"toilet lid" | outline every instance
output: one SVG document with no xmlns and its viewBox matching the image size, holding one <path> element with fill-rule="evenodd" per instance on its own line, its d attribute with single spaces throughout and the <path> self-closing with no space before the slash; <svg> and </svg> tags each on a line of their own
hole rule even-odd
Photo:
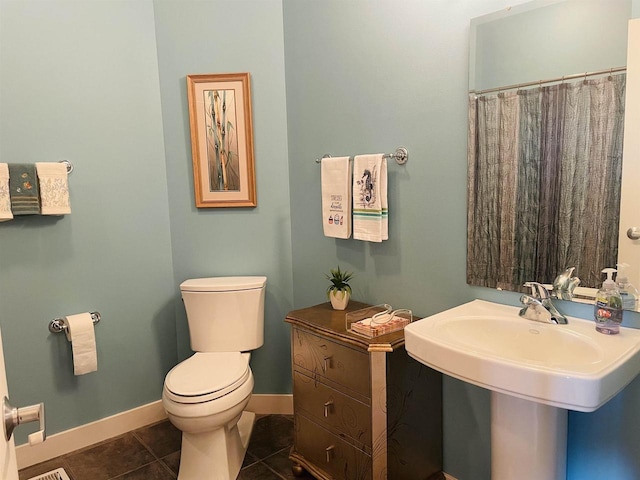
<svg viewBox="0 0 640 480">
<path fill-rule="evenodd" d="M 250 374 L 248 356 L 238 352 L 211 352 L 207 353 L 196 353 L 173 368 L 167 375 L 165 381 L 165 389 L 169 397 L 178 402 L 185 403 L 199 403 L 221 397 L 236 389 L 246 381 Z"/>
</svg>

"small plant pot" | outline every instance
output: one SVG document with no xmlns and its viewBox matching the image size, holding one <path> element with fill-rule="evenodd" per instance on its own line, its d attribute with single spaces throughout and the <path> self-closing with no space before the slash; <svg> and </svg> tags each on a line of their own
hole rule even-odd
<svg viewBox="0 0 640 480">
<path fill-rule="evenodd" d="M 345 310 L 349 302 L 350 296 L 349 292 L 345 291 L 337 291 L 333 290 L 335 291 L 330 291 L 329 296 L 333 309 L 338 310 Z"/>
</svg>

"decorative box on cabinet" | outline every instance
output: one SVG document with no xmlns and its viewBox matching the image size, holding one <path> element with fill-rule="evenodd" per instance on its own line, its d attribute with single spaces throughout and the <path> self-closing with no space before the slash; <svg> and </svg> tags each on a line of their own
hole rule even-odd
<svg viewBox="0 0 640 480">
<path fill-rule="evenodd" d="M 290 312 L 284 320 L 292 325 L 291 336 L 295 433 L 290 458 L 294 461 L 293 472 L 299 476 L 306 470 L 319 480 L 428 480 L 444 479 L 442 472 L 442 375 L 410 358 L 405 352 L 403 330 L 369 339 L 347 331 L 345 324 L 345 313 L 369 306 L 352 300 L 346 311 L 333 310 L 330 302 Z"/>
</svg>

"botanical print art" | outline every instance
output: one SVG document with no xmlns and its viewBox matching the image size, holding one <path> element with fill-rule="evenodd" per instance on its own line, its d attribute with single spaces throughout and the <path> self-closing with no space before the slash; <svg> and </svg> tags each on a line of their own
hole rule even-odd
<svg viewBox="0 0 640 480">
<path fill-rule="evenodd" d="M 373 172 L 368 169 L 364 169 L 361 178 L 356 182 L 359 187 L 359 198 L 358 205 L 362 208 L 369 208 L 375 204 L 376 200 L 376 191 L 375 187 L 377 180 L 377 167 L 373 167 Z"/>
<path fill-rule="evenodd" d="M 231 89 L 225 90 L 203 90 L 204 100 L 206 131 L 206 142 L 207 162 L 209 173 L 209 188 L 210 192 L 219 191 L 240 191 L 240 169 L 238 151 L 238 137 L 236 129 L 237 119 L 235 91 Z"/>
<path fill-rule="evenodd" d="M 251 111 L 250 82 L 250 73 L 234 73 L 230 74 L 207 74 L 187 75 L 187 93 L 188 97 L 194 182 L 195 203 L 197 208 L 242 207 L 253 207 L 257 206 Z"/>
</svg>

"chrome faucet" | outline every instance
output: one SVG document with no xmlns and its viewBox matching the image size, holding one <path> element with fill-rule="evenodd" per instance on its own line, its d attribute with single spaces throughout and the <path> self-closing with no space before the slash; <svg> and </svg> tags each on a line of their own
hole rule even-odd
<svg viewBox="0 0 640 480">
<path fill-rule="evenodd" d="M 564 300 L 571 300 L 573 297 L 573 293 L 575 289 L 580 283 L 580 278 L 572 276 L 576 267 L 570 267 L 556 277 L 553 283 L 553 288 L 552 292 L 555 297 L 556 298 Z"/>
<path fill-rule="evenodd" d="M 556 309 L 551 300 L 548 290 L 541 284 L 537 282 L 526 282 L 523 286 L 531 288 L 531 295 L 521 295 L 520 302 L 525 306 L 520 310 L 519 315 L 524 318 L 545 323 L 568 324 L 567 318 Z"/>
</svg>

